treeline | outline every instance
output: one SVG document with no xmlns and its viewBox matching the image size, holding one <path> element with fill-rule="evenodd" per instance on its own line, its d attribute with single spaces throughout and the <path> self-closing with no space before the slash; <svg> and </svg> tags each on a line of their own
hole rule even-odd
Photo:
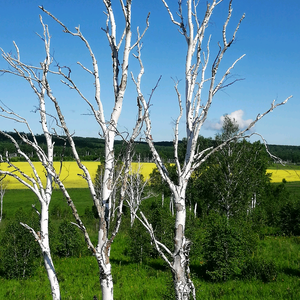
<svg viewBox="0 0 300 300">
<path fill-rule="evenodd" d="M 103 161 L 105 154 L 104 143 L 104 139 L 88 137 L 73 137 L 76 147 L 76 148 L 82 160 L 89 161 Z M 54 152 L 54 160 L 59 161 L 62 159 L 66 161 L 70 161 L 74 160 L 71 148 L 65 136 L 53 136 L 53 142 L 55 143 Z M 0 135 L 0 153 L 4 158 L 7 152 L 11 161 L 21 161 L 25 158 L 19 156 L 15 147 L 11 140 L 4 135 Z M 148 162 L 152 161 L 152 155 L 146 142 L 135 142 L 135 154 L 133 158 L 134 161 Z M 154 144 L 162 158 L 166 161 L 172 160 L 174 155 L 173 152 L 173 142 L 158 142 Z M 30 157 L 32 161 L 38 161 L 38 158 L 35 152 L 28 144 L 24 143 L 18 134 L 13 132 L 8 132 L 17 142 L 19 144 L 21 151 L 25 152 Z M 124 149 L 124 142 L 120 140 L 115 142 L 115 151 L 116 157 L 122 154 L 122 150 Z M 46 151 L 47 147 L 44 135 L 36 135 L 35 137 L 38 143 L 43 150 Z M 30 134 L 20 133 L 20 135 L 26 135 L 31 140 L 33 139 Z"/>
<path fill-rule="evenodd" d="M 104 145 L 104 140 L 100 138 L 84 137 L 74 137 L 74 141 L 78 152 L 82 160 L 91 161 L 101 160 L 104 159 L 105 152 Z M 297 164 L 300 163 L 300 146 L 278 145 L 268 145 L 269 151 L 274 155 L 282 159 L 283 161 Z M 72 151 L 66 137 L 53 136 L 53 140 L 55 143 L 54 160 L 58 161 L 62 159 L 66 161 L 73 161 L 73 156 Z M 24 158 L 20 158 L 13 143 L 5 135 L 0 135 L 0 153 L 4 158 L 7 151 L 11 161 L 20 161 Z M 134 161 L 148 162 L 152 162 L 152 154 L 146 142 L 140 141 L 135 143 L 135 154 L 133 158 Z M 173 142 L 169 141 L 163 141 L 161 142 L 155 142 L 155 146 L 163 160 L 172 164 L 174 157 Z M 20 144 L 20 149 L 24 152 L 34 161 L 38 161 L 36 154 L 30 146 L 22 141 L 18 134 L 13 132 L 8 133 Z M 198 143 L 201 148 L 215 146 L 215 139 L 199 136 Z M 36 135 L 35 137 L 42 149 L 46 151 L 46 143 L 44 135 Z M 117 156 L 121 154 L 124 145 L 123 141 L 115 141 L 115 151 Z M 32 140 L 32 136 L 27 133 L 27 137 Z M 179 143 L 182 147 L 185 141 L 183 140 Z"/>
<path fill-rule="evenodd" d="M 268 145 L 269 151 L 274 155 L 282 159 L 282 160 L 287 162 L 299 164 L 300 162 L 300 146 L 282 145 Z"/>
</svg>

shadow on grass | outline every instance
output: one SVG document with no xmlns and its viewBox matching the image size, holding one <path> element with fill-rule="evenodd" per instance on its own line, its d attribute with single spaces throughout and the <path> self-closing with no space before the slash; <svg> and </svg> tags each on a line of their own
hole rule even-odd
<svg viewBox="0 0 300 300">
<path fill-rule="evenodd" d="M 205 265 L 201 265 L 191 264 L 190 267 L 191 273 L 196 275 L 199 279 L 206 281 L 210 281 L 211 283 L 211 277 L 206 273 L 207 269 Z"/>
<path fill-rule="evenodd" d="M 300 277 L 300 270 L 291 268 L 283 268 L 282 271 L 284 273 L 287 275 L 291 276 Z"/>
<path fill-rule="evenodd" d="M 163 263 L 157 261 L 153 261 L 151 262 L 147 262 L 146 264 L 150 267 L 156 270 L 163 271 L 169 270 L 168 269 L 168 267 Z"/>
<path fill-rule="evenodd" d="M 123 259 L 118 259 L 110 258 L 110 262 L 116 265 L 127 265 L 132 264 L 132 261 Z"/>
</svg>

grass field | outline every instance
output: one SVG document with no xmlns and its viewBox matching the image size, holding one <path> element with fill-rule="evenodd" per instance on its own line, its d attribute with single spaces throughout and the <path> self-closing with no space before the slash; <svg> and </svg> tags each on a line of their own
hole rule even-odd
<svg viewBox="0 0 300 300">
<path fill-rule="evenodd" d="M 265 282 L 258 280 L 232 280 L 222 283 L 215 283 L 207 281 L 201 277 L 201 273 L 197 273 L 198 267 L 194 261 L 191 266 L 193 280 L 196 287 L 197 299 L 209 300 L 214 299 L 221 299 L 225 300 L 242 299 L 254 300 L 263 299 L 271 300 L 276 299 L 300 299 L 300 280 L 299 261 L 300 245 L 291 238 L 275 237 L 270 237 L 261 241 L 258 252 L 253 254 L 270 259 L 274 259 L 277 264 L 279 272 L 277 278 L 270 282 Z M 126 235 L 117 240 L 112 251 L 112 269 L 114 281 L 114 294 L 116 300 L 142 300 L 175 299 L 169 297 L 171 285 L 171 275 L 160 260 L 150 261 L 146 264 L 139 264 L 130 262 L 129 258 L 124 255 Z M 98 267 L 96 261 L 93 257 L 87 256 L 86 257 L 76 258 L 55 259 L 54 261 L 60 282 L 62 299 L 93 299 L 94 294 L 101 300 L 98 276 Z M 0 277 L 0 299 L 12 300 L 19 299 L 30 299 L 51 300 L 50 289 L 44 268 L 42 264 L 31 278 L 24 280 L 6 280 Z"/>
<path fill-rule="evenodd" d="M 76 162 L 64 162 L 61 171 L 61 178 L 65 184 L 66 188 L 87 188 L 87 184 L 85 180 L 77 174 L 84 174 L 77 166 Z M 267 171 L 268 173 L 272 173 L 271 177 L 271 181 L 275 183 L 282 182 L 282 178 L 289 182 L 293 182 L 300 181 L 300 166 L 291 165 L 287 166 L 277 165 L 272 165 Z M 137 163 L 132 163 L 132 169 L 135 173 L 139 168 L 145 179 L 149 178 L 149 176 L 152 171 L 156 167 L 154 163 L 141 163 L 140 165 Z M 8 189 L 23 189 L 24 187 L 20 182 L 13 178 L 8 176 L 3 180 Z M 89 161 L 83 163 L 88 169 L 92 178 L 96 178 L 95 177 L 96 172 L 100 162 L 93 162 Z M 33 172 L 31 168 L 28 163 L 24 162 L 18 162 L 14 164 L 25 173 L 32 176 Z M 43 167 L 40 162 L 33 162 L 34 165 L 44 185 L 46 180 Z M 54 162 L 54 166 L 56 170 L 60 169 L 60 162 Z M 2 163 L 0 166 L 3 170 L 8 170 L 7 165 Z"/>
<path fill-rule="evenodd" d="M 253 252 L 252 257 L 257 257 L 268 261 L 272 260 L 276 264 L 278 272 L 278 276 L 269 282 L 265 282 L 261 280 L 231 280 L 221 283 L 215 283 L 208 280 L 205 275 L 205 263 L 201 257 L 194 257 L 191 261 L 191 268 L 192 276 L 197 292 L 197 299 L 252 299 L 300 299 L 300 241 L 299 237 L 266 236 L 259 244 L 258 249 Z M 115 299 L 119 300 L 144 299 L 142 300 L 173 299 L 171 295 L 172 287 L 171 274 L 161 259 L 149 259 L 142 264 L 138 263 L 133 263 L 128 255 L 129 235 L 125 232 L 129 225 L 129 220 L 124 219 L 121 232 L 117 237 L 112 246 L 111 257 Z M 54 257 L 54 262 L 60 283 L 62 299 L 92 299 L 95 294 L 101 300 L 98 267 L 95 258 L 91 256 L 63 258 Z M 23 280 L 8 280 L 0 277 L 0 298 L 9 300 L 18 299 L 51 299 L 51 293 L 47 277 L 41 260 L 37 260 L 38 267 L 33 276 Z M 37 201 L 30 190 L 8 190 L 5 196 L 4 204 L 5 218 L 0 225 L 0 231 L 6 220 L 11 218 L 17 209 L 22 206 L 26 210 L 30 210 L 32 205 Z M 71 194 L 77 206 L 79 214 L 83 214 L 86 207 L 92 207 L 88 189 L 69 189 Z M 58 204 L 62 209 L 69 209 L 60 191 L 55 189 L 49 211 Z M 300 182 L 291 184 L 287 183 L 289 189 L 300 196 Z M 92 235 L 96 235 L 96 230 L 89 229 Z"/>
</svg>

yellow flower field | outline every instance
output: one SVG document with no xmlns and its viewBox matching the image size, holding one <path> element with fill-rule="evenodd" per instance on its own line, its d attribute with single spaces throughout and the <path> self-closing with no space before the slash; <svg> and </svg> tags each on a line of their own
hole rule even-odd
<svg viewBox="0 0 300 300">
<path fill-rule="evenodd" d="M 285 170 L 277 170 L 271 169 L 273 170 L 267 170 L 268 173 L 272 173 L 271 178 L 271 182 L 275 182 L 274 183 L 278 182 L 282 182 L 282 179 L 284 179 L 289 182 L 298 181 L 300 181 L 300 171 L 298 170 L 287 169 Z"/>
<path fill-rule="evenodd" d="M 88 188 L 86 181 L 80 176 L 77 174 L 84 174 L 77 166 L 76 162 L 64 162 L 62 168 L 60 177 L 64 183 L 67 188 Z M 14 178 L 7 175 L 3 182 L 7 185 L 7 189 L 22 189 L 26 187 Z M 141 163 L 140 165 L 141 172 L 144 176 L 144 178 L 149 178 L 149 175 L 155 167 L 155 163 Z M 83 162 L 88 169 L 93 180 L 96 174 L 97 169 L 100 163 L 96 162 L 89 161 L 87 162 Z M 33 176 L 33 172 L 31 168 L 28 163 L 24 162 L 18 162 L 14 164 L 27 175 Z M 44 174 L 44 168 L 40 162 L 33 162 L 34 165 L 44 185 L 46 182 L 46 178 Z M 60 162 L 54 162 L 54 167 L 58 172 L 60 168 Z M 135 171 L 138 169 L 138 163 L 132 163 L 132 170 Z M 7 165 L 8 164 L 2 163 L 0 167 L 3 170 L 8 170 Z"/>
<path fill-rule="evenodd" d="M 85 180 L 77 174 L 84 174 L 77 166 L 76 162 L 64 162 L 61 172 L 61 178 L 67 188 L 87 188 L 87 184 Z M 271 180 L 273 182 L 281 182 L 284 177 L 288 182 L 293 181 L 300 181 L 300 170 L 298 175 L 297 170 L 271 170 L 267 170 L 268 173 L 272 173 Z M 143 175 L 145 179 L 149 178 L 150 174 L 155 167 L 155 163 L 140 163 L 140 171 Z M 24 187 L 20 182 L 13 178 L 8 176 L 4 179 L 4 183 L 6 183 L 8 189 L 23 189 Z M 94 179 L 99 162 L 84 162 L 84 164 L 88 169 L 92 178 Z M 24 172 L 28 175 L 34 175 L 28 163 L 24 162 L 18 162 L 14 164 Z M 34 166 L 36 167 L 39 174 L 42 180 L 44 185 L 46 180 L 44 173 L 42 165 L 38 162 L 33 162 Z M 139 167 L 139 163 L 132 163 L 132 170 L 137 171 Z M 54 166 L 58 171 L 60 167 L 60 162 L 54 162 Z M 7 164 L 3 163 L 0 166 L 3 170 L 7 170 Z"/>
</svg>

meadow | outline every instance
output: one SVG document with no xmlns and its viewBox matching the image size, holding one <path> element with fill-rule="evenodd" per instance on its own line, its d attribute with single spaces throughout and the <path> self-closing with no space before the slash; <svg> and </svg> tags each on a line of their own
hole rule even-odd
<svg viewBox="0 0 300 300">
<path fill-rule="evenodd" d="M 206 276 L 206 263 L 201 255 L 191 256 L 191 273 L 196 289 L 197 299 L 300 299 L 300 237 L 286 236 L 271 233 L 260 237 L 258 247 L 252 253 L 252 258 L 264 262 L 272 261 L 276 267 L 277 274 L 269 280 L 236 278 L 223 282 L 213 282 Z M 166 299 L 174 299 L 171 274 L 163 261 L 159 258 L 149 257 L 141 262 L 135 262 L 130 254 L 129 246 L 131 241 L 130 230 L 130 218 L 124 214 L 121 230 L 112 246 L 111 257 L 115 299 L 141 299 L 145 300 Z M 54 262 L 60 283 L 62 299 L 92 299 L 95 294 L 101 300 L 98 267 L 95 258 L 91 256 L 83 244 L 82 252 L 77 256 L 60 258 L 54 254 Z M 35 260 L 36 270 L 28 279 L 7 279 L 0 274 L 0 299 L 51 299 L 51 291 L 41 258 Z M 31 204 L 38 204 L 38 200 L 29 189 L 21 189 L 21 184 L 15 184 L 13 189 L 10 181 L 4 199 L 4 218 L 0 225 L 0 238 L 6 225 L 21 206 L 26 213 L 32 210 Z M 66 162 L 61 172 L 63 177 L 80 215 L 84 217 L 87 209 L 91 209 L 92 204 L 88 189 L 84 188 L 86 183 L 77 175 L 80 171 L 74 162 Z M 300 168 L 292 166 L 281 166 L 275 165 L 269 167 L 268 172 L 272 172 L 272 182 L 281 182 L 284 177 L 287 181 L 287 187 L 294 197 L 300 199 L 300 182 L 297 172 Z M 55 188 L 50 208 L 51 222 L 53 228 L 57 228 L 63 219 L 73 220 L 64 198 L 59 189 Z M 96 241 L 98 221 L 87 221 L 87 227 L 93 241 Z M 144 163 L 140 172 L 147 178 L 153 169 L 154 164 Z M 99 163 L 93 162 L 85 162 L 93 177 L 96 172 Z M 135 172 L 138 168 L 138 164 L 133 164 L 132 168 Z M 26 163 L 18 163 L 18 167 L 25 167 Z M 266 263 L 266 274 L 271 273 Z M 39 171 L 43 177 L 42 166 Z M 161 202 L 159 197 L 155 200 Z M 55 167 L 59 167 L 58 163 Z"/>
<path fill-rule="evenodd" d="M 300 299 L 300 241 L 299 237 L 275 236 L 266 236 L 259 241 L 258 247 L 252 254 L 252 258 L 259 258 L 263 261 L 274 261 L 278 272 L 271 280 L 253 279 L 246 280 L 236 279 L 223 282 L 212 282 L 205 274 L 205 262 L 201 256 L 193 257 L 191 261 L 191 271 L 197 294 L 197 299 L 271 299 Z M 129 254 L 128 247 L 130 241 L 129 228 L 130 220 L 125 217 L 120 233 L 112 246 L 111 258 L 114 283 L 115 300 L 138 299 L 148 300 L 163 299 L 174 299 L 172 292 L 172 280 L 170 272 L 162 260 L 158 258 L 149 258 L 141 263 L 134 262 Z M 92 299 L 95 294 L 101 300 L 101 295 L 99 282 L 97 261 L 84 250 L 79 256 L 60 258 L 54 255 L 54 262 L 60 283 L 62 295 L 62 299 L 76 300 L 81 299 Z M 33 275 L 26 279 L 6 279 L 0 276 L 0 299 L 14 300 L 19 299 L 51 299 L 51 292 L 41 258 L 36 260 L 37 267 Z M 28 190 L 9 190 L 6 195 L 5 202 L 5 218 L 0 225 L 0 234 L 6 221 L 22 206 L 26 210 L 30 210 L 33 202 L 32 193 Z M 83 215 L 86 208 L 91 206 L 88 189 L 71 189 L 70 191 L 78 207 L 79 214 Z M 51 209 L 58 206 L 63 210 L 68 208 L 60 192 L 55 190 Z M 89 232 L 94 239 L 97 235 L 95 224 L 89 226 Z M 53 219 L 52 226 L 61 220 Z"/>
<path fill-rule="evenodd" d="M 82 177 L 83 172 L 77 166 L 76 162 L 72 161 L 62 163 L 62 168 L 60 162 L 54 162 L 54 166 L 57 171 L 61 169 L 61 173 L 60 177 L 64 183 L 67 188 L 87 188 L 87 183 Z M 271 182 L 276 183 L 282 182 L 283 178 L 288 182 L 295 182 L 300 181 L 300 167 L 293 165 L 284 166 L 276 164 L 271 166 L 267 169 L 267 173 L 271 173 Z M 132 171 L 135 172 L 138 170 L 142 173 L 145 179 L 148 179 L 151 172 L 156 168 L 155 163 L 132 163 Z M 8 176 L 4 179 L 4 183 L 8 189 L 23 189 L 24 187 L 20 182 L 15 179 Z M 84 164 L 88 169 L 93 179 L 95 176 L 97 169 L 100 164 L 99 162 L 85 161 Z M 27 174 L 34 174 L 29 164 L 25 162 L 16 162 L 15 166 Z M 44 185 L 46 181 L 44 174 L 44 168 L 40 162 L 32 162 L 41 178 Z M 1 163 L 0 168 L 3 170 L 9 170 L 6 163 Z"/>
</svg>

